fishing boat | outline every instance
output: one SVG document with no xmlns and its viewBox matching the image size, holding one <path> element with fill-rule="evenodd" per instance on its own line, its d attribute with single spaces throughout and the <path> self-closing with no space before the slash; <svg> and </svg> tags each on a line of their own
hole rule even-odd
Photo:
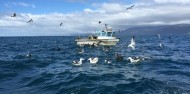
<svg viewBox="0 0 190 94">
<path fill-rule="evenodd" d="M 77 44 L 77 45 L 81 46 L 88 45 L 97 45 L 108 46 L 112 46 L 116 45 L 119 41 L 119 38 L 115 37 L 115 33 L 110 26 L 109 28 L 107 23 L 106 25 L 105 23 L 105 28 L 103 30 L 97 31 L 96 31 L 94 35 L 91 35 L 86 38 L 81 38 L 79 37 L 76 39 L 75 40 Z"/>
</svg>

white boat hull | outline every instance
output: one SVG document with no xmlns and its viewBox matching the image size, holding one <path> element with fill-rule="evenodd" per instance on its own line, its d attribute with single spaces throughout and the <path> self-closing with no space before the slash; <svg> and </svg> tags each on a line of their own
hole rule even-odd
<svg viewBox="0 0 190 94">
<path fill-rule="evenodd" d="M 99 40 L 99 39 L 75 39 L 76 42 L 77 42 L 77 45 L 92 45 L 92 44 L 98 44 L 99 43 L 99 45 L 103 45 L 103 46 L 113 46 L 116 45 L 118 43 L 119 39 L 101 39 Z M 101 40 L 102 42 L 100 42 Z M 100 42 L 100 43 L 99 43 Z"/>
</svg>

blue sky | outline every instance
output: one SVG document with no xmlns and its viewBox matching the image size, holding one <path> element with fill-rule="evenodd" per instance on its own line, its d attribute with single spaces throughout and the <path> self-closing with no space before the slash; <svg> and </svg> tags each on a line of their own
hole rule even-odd
<svg viewBox="0 0 190 94">
<path fill-rule="evenodd" d="M 110 25 L 114 30 L 124 30 L 132 26 L 157 25 L 161 25 L 184 24 L 190 24 L 190 0 L 118 0 L 60 0 L 0 0 L 0 36 L 58 36 L 56 35 L 65 36 L 74 34 L 87 33 L 92 33 L 96 30 L 100 29 L 101 26 L 99 26 L 98 21 L 102 21 L 102 26 L 106 23 Z M 136 5 L 133 9 L 126 11 L 124 10 L 132 5 Z M 17 13 L 17 17 L 11 17 L 12 13 Z M 33 19 L 33 23 L 25 23 L 31 19 Z M 63 26 L 59 26 L 60 23 L 63 23 Z"/>
<path fill-rule="evenodd" d="M 126 0 L 122 1 L 112 0 L 1 0 L 0 2 L 0 6 L 3 6 L 0 9 L 1 12 L 13 12 L 28 13 L 38 14 L 49 13 L 56 12 L 65 13 L 69 13 L 74 12 L 81 11 L 86 8 L 93 8 L 92 4 L 97 3 L 105 3 L 103 2 L 111 3 L 117 1 L 119 3 L 128 3 L 128 4 L 132 3 L 133 0 Z"/>
</svg>

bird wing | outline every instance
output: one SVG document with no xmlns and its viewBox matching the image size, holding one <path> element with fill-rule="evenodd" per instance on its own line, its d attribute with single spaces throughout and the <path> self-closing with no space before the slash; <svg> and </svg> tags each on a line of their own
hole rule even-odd
<svg viewBox="0 0 190 94">
<path fill-rule="evenodd" d="M 92 60 L 94 63 L 98 62 L 98 58 L 97 57 Z"/>
<path fill-rule="evenodd" d="M 16 17 L 16 13 L 14 13 L 13 16 Z"/>
<path fill-rule="evenodd" d="M 71 62 L 74 64 L 77 64 L 77 62 L 75 61 Z"/>
<path fill-rule="evenodd" d="M 62 23 L 59 25 L 62 26 Z"/>
</svg>

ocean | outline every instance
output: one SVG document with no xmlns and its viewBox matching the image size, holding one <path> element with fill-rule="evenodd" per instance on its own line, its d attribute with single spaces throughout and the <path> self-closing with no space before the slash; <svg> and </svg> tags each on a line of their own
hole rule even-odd
<svg viewBox="0 0 190 94">
<path fill-rule="evenodd" d="M 81 48 L 77 46 L 74 40 L 76 37 L 69 36 L 55 37 L 0 37 L 0 94 L 190 94 L 190 38 L 188 35 L 184 36 L 163 36 L 159 39 L 157 35 L 141 36 L 135 36 L 136 45 L 136 49 L 132 50 L 127 47 L 132 36 L 126 36 L 122 35 L 119 42 L 116 46 L 106 48 L 109 50 L 104 52 L 103 47 L 83 47 Z M 127 57 L 143 56 L 150 57 L 149 59 L 143 60 L 138 63 L 131 63 L 127 59 Z M 98 57 L 99 59 L 98 64 L 91 64 L 86 60 L 91 57 Z M 76 66 L 72 65 L 72 61 L 77 60 L 77 62 L 80 58 L 84 58 L 83 64 L 80 66 Z M 125 59 L 121 61 L 117 61 L 114 56 L 115 52 L 121 54 Z M 78 52 L 79 49 L 84 49 L 84 53 L 80 54 Z M 164 48 L 159 47 L 160 40 L 164 45 Z M 31 58 L 26 57 L 28 52 L 31 52 Z M 109 59 L 111 63 L 105 63 L 105 59 Z"/>
</svg>

